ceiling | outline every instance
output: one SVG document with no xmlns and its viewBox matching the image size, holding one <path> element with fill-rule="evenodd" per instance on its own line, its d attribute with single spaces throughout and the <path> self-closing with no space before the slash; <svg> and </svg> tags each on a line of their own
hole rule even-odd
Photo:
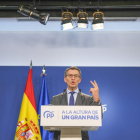
<svg viewBox="0 0 140 140">
<path fill-rule="evenodd" d="M 82 9 L 88 13 L 88 17 L 92 17 L 93 13 L 97 11 L 97 7 L 100 9 L 98 10 L 103 12 L 105 17 L 140 17 L 140 0 L 40 0 L 36 1 L 30 0 L 0 0 L 0 18 L 17 17 L 24 17 L 24 16 L 17 12 L 18 8 L 19 5 L 23 5 L 27 6 L 32 5 L 34 4 L 36 8 L 37 11 L 49 13 L 50 15 L 50 17 L 61 17 L 62 13 L 62 11 L 68 11 L 73 13 L 73 17 L 76 17 L 78 12 L 79 12 L 79 9 Z"/>
</svg>

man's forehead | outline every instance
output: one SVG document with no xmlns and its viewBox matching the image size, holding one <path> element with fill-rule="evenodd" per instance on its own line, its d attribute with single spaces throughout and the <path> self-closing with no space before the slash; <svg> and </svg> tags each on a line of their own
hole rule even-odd
<svg viewBox="0 0 140 140">
<path fill-rule="evenodd" d="M 75 69 L 71 70 L 73 69 L 71 69 L 66 72 L 69 74 L 79 74 L 79 71 Z"/>
</svg>

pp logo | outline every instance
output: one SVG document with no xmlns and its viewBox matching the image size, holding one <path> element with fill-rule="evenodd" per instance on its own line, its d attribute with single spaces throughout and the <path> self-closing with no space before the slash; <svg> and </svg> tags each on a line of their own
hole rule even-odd
<svg viewBox="0 0 140 140">
<path fill-rule="evenodd" d="M 102 105 L 103 114 L 106 110 L 107 112 L 107 104 L 106 104 Z"/>
<path fill-rule="evenodd" d="M 54 117 L 54 116 L 53 112 L 55 111 L 49 112 L 51 111 L 45 111 L 43 114 L 44 118 L 50 118 Z"/>
</svg>

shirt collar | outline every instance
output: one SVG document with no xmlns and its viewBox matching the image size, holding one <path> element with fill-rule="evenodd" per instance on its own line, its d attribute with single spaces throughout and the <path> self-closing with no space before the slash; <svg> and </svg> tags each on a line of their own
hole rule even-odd
<svg viewBox="0 0 140 140">
<path fill-rule="evenodd" d="M 70 91 L 67 87 L 67 94 L 68 94 L 73 91 Z M 79 91 L 78 87 L 75 91 L 72 92 L 78 93 Z"/>
</svg>

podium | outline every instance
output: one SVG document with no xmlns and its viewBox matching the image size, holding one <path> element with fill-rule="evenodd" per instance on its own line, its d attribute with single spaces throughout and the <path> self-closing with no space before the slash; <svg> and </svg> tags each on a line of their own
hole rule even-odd
<svg viewBox="0 0 140 140">
<path fill-rule="evenodd" d="M 45 130 L 54 131 L 61 131 L 60 140 L 82 140 L 81 133 L 81 131 L 86 131 L 90 130 L 95 131 L 100 127 L 98 126 L 102 126 L 102 119 L 101 106 L 48 106 L 42 105 L 41 107 L 41 111 L 40 124 Z"/>
</svg>

